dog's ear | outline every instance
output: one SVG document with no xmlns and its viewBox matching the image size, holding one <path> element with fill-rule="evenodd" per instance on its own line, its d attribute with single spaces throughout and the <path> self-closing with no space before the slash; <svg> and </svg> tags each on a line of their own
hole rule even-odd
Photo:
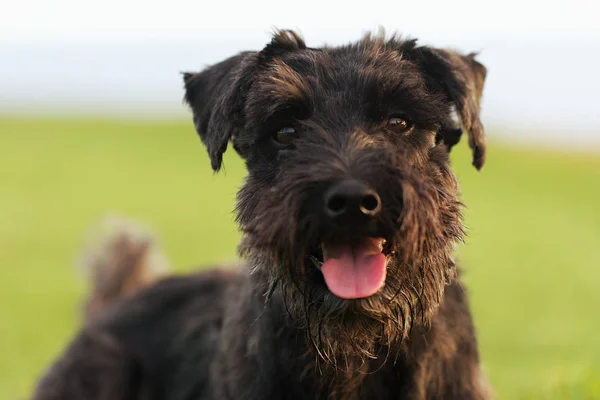
<svg viewBox="0 0 600 400">
<path fill-rule="evenodd" d="M 487 71 L 485 67 L 475 59 L 476 54 L 462 55 L 454 51 L 438 49 L 427 47 L 417 47 L 414 51 L 417 56 L 415 60 L 421 67 L 429 84 L 436 90 L 442 91 L 454 104 L 462 122 L 462 127 L 443 126 L 440 132 L 440 138 L 447 146 L 449 151 L 460 139 L 463 129 L 467 132 L 473 157 L 473 164 L 479 171 L 485 162 L 485 154 L 486 150 L 484 130 L 480 117 L 480 104 Z"/>
<path fill-rule="evenodd" d="M 207 149 L 213 170 L 217 171 L 221 168 L 223 154 L 227 148 L 228 142 L 238 129 L 243 128 L 243 109 L 245 94 L 251 83 L 256 53 L 245 52 L 229 58 L 198 73 L 183 73 L 185 92 L 184 101 L 192 108 L 194 125 L 196 130 Z"/>
<path fill-rule="evenodd" d="M 184 100 L 192 109 L 195 128 L 206 147 L 210 158 L 212 168 L 216 172 L 221 168 L 223 154 L 226 150 L 229 140 L 235 137 L 238 132 L 244 128 L 244 106 L 247 94 L 255 78 L 256 72 L 261 65 L 287 52 L 306 48 L 304 41 L 299 35 L 290 30 L 276 30 L 270 43 L 260 52 L 244 52 L 209 67 L 198 73 L 183 73 L 185 92 Z"/>
</svg>

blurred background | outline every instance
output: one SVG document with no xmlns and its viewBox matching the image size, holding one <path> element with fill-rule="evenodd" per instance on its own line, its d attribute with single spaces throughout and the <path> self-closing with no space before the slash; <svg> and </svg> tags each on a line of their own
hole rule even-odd
<svg viewBox="0 0 600 400">
<path fill-rule="evenodd" d="M 477 52 L 488 70 L 482 114 L 489 138 L 489 159 L 479 174 L 470 165 L 466 142 L 451 155 L 463 189 L 469 238 L 458 252 L 478 329 L 484 368 L 500 399 L 600 399 L 600 74 L 600 5 L 592 0 L 483 2 L 472 0 L 416 2 L 376 1 L 362 3 L 311 1 L 281 3 L 276 1 L 228 2 L 121 0 L 87 1 L 2 0 L 0 23 L 0 355 L 0 399 L 26 399 L 36 379 L 60 353 L 80 324 L 81 301 L 87 286 L 75 262 L 89 225 L 110 212 L 139 220 L 157 232 L 175 271 L 182 272 L 234 257 L 238 235 L 231 212 L 236 191 L 246 171 L 233 152 L 226 153 L 224 172 L 214 176 L 182 100 L 181 71 L 196 71 L 242 50 L 263 48 L 274 27 L 298 29 L 310 46 L 344 44 L 380 27 L 419 39 L 420 43 Z"/>
</svg>

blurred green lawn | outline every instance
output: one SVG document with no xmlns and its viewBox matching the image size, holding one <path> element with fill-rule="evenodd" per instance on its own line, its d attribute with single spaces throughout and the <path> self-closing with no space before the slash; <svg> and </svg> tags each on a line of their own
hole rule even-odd
<svg viewBox="0 0 600 400">
<path fill-rule="evenodd" d="M 87 227 L 111 211 L 142 221 L 158 232 L 170 259 L 177 272 L 233 257 L 239 236 L 232 221 L 233 198 L 244 174 L 242 164 L 229 150 L 222 174 L 213 175 L 203 149 L 189 122 L 117 122 L 94 120 L 31 120 L 3 118 L 0 123 L 0 399 L 25 399 L 37 377 L 57 356 L 79 325 L 79 306 L 86 287 L 73 264 Z M 477 327 L 486 371 L 500 399 L 600 399 L 600 156 L 561 153 L 505 147 L 491 143 L 486 167 L 479 174 L 471 167 L 465 143 L 453 155 L 467 206 L 468 243 L 459 250 Z"/>
</svg>

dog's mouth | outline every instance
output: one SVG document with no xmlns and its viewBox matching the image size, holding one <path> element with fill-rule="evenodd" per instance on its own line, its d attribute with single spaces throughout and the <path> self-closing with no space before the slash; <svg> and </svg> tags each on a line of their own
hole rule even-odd
<svg viewBox="0 0 600 400">
<path fill-rule="evenodd" d="M 386 240 L 382 238 L 368 237 L 362 237 L 342 242 L 326 241 L 322 242 L 320 248 L 308 256 L 312 262 L 321 272 L 329 291 L 336 296 L 343 299 L 357 299 L 369 297 L 377 293 L 384 286 L 386 277 L 389 251 L 386 247 Z"/>
</svg>

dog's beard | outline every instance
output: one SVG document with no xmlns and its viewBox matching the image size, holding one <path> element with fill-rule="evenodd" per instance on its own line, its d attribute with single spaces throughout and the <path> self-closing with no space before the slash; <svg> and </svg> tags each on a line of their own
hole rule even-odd
<svg viewBox="0 0 600 400">
<path fill-rule="evenodd" d="M 295 325 L 306 333 L 306 340 L 322 360 L 335 369 L 350 373 L 360 370 L 371 359 L 397 357 L 403 340 L 410 334 L 413 327 L 427 325 L 440 302 L 445 286 L 454 277 L 454 264 L 451 254 L 453 242 L 436 226 L 426 226 L 423 215 L 431 214 L 432 210 L 424 210 L 422 198 L 419 211 L 410 211 L 405 208 L 410 202 L 406 197 L 402 222 L 389 237 L 387 276 L 383 288 L 374 295 L 366 298 L 347 300 L 336 297 L 329 290 L 321 273 L 312 259 L 310 249 L 302 246 L 265 246 L 258 243 L 259 239 L 250 234 L 245 237 L 242 253 L 249 257 L 257 273 L 264 277 L 262 290 L 268 302 L 275 298 L 280 299 Z M 405 224 L 425 224 L 420 226 L 405 226 Z M 439 230 L 438 234 L 433 234 L 432 230 Z M 306 238 L 312 236 L 304 232 Z"/>
<path fill-rule="evenodd" d="M 299 280 L 287 273 L 282 260 L 276 260 L 272 254 L 252 248 L 247 254 L 255 261 L 255 272 L 268 278 L 259 280 L 265 284 L 260 289 L 266 294 L 266 301 L 281 301 L 295 327 L 304 331 L 309 345 L 323 361 L 338 370 L 348 373 L 355 373 L 370 359 L 397 357 L 403 340 L 408 337 L 414 326 L 426 326 L 439 305 L 445 285 L 453 278 L 454 265 L 451 257 L 444 253 L 426 256 L 417 264 L 409 265 L 403 264 L 398 254 L 390 256 L 385 286 L 376 294 L 367 298 L 347 300 L 336 297 L 328 289 L 319 270 L 314 265 L 307 265 L 306 258 L 294 260 L 307 270 L 303 280 Z"/>
</svg>

